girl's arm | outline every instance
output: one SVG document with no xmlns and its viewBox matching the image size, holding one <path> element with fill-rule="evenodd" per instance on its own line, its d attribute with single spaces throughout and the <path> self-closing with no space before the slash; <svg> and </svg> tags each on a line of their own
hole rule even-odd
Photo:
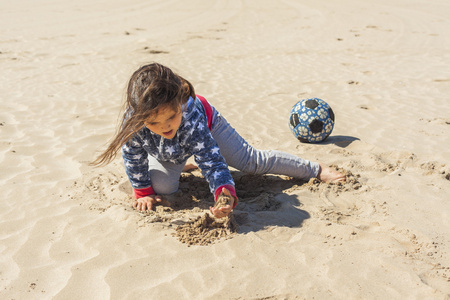
<svg viewBox="0 0 450 300">
<path fill-rule="evenodd" d="M 222 192 L 222 188 L 226 188 L 235 199 L 233 208 L 237 205 L 238 201 L 235 189 L 235 184 L 224 158 L 220 153 L 220 150 L 216 142 L 213 138 L 208 128 L 201 123 L 199 123 L 193 135 L 192 144 L 195 160 L 202 172 L 202 175 L 205 177 L 209 184 L 211 192 L 214 194 L 214 200 L 216 201 L 218 196 Z"/>
</svg>

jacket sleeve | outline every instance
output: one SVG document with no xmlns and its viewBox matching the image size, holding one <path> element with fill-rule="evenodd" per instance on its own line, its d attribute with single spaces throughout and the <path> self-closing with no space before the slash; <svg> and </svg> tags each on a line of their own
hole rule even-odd
<svg viewBox="0 0 450 300">
<path fill-rule="evenodd" d="M 207 127 L 203 122 L 199 122 L 194 129 L 193 137 L 191 141 L 192 153 L 193 151 L 195 161 L 201 170 L 203 176 L 205 177 L 209 184 L 210 190 L 214 195 L 215 201 L 223 186 L 230 190 L 231 194 L 236 197 L 235 184 L 228 168 L 228 166 L 225 160 L 221 154 L 218 146 Z"/>
<path fill-rule="evenodd" d="M 154 194 L 151 184 L 148 167 L 148 154 L 142 146 L 142 142 L 138 135 L 136 135 L 122 146 L 122 156 L 124 160 L 125 170 L 131 184 L 134 190 L 136 198 L 138 198 L 153 194 Z"/>
</svg>

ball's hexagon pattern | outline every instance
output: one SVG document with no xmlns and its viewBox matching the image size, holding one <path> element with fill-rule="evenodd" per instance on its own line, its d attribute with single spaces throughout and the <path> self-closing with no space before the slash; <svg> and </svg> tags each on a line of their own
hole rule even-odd
<svg viewBox="0 0 450 300">
<path fill-rule="evenodd" d="M 300 142 L 307 143 L 316 143 L 324 141 L 331 133 L 334 127 L 335 118 L 334 113 L 330 106 L 323 99 L 316 98 L 302 100 L 296 103 L 291 110 L 289 121 L 289 126 L 293 134 Z"/>
</svg>

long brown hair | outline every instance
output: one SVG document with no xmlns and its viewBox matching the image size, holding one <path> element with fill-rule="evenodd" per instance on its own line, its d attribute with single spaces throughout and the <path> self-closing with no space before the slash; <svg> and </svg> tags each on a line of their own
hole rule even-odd
<svg viewBox="0 0 450 300">
<path fill-rule="evenodd" d="M 116 156 L 121 147 L 126 143 L 140 130 L 145 126 L 144 122 L 151 117 L 156 115 L 162 106 L 169 107 L 175 111 L 178 111 L 183 103 L 186 103 L 190 96 L 195 98 L 195 92 L 192 84 L 180 76 L 176 74 L 170 69 L 158 63 L 152 63 L 141 67 L 133 73 L 128 83 L 126 100 L 124 104 L 124 114 L 119 127 L 113 139 L 105 151 L 98 156 L 90 165 L 98 166 L 110 163 Z"/>
</svg>

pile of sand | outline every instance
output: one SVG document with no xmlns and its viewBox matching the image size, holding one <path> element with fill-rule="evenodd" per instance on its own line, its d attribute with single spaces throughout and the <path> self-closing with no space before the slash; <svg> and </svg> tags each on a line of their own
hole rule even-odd
<svg viewBox="0 0 450 300">
<path fill-rule="evenodd" d="M 175 235 L 182 243 L 186 243 L 188 246 L 195 245 L 199 245 L 204 246 L 212 243 L 220 239 L 228 239 L 237 232 L 238 226 L 232 215 L 224 218 L 218 219 L 212 216 L 208 212 L 203 215 L 198 217 L 198 218 L 183 225 L 177 226 Z"/>
</svg>

